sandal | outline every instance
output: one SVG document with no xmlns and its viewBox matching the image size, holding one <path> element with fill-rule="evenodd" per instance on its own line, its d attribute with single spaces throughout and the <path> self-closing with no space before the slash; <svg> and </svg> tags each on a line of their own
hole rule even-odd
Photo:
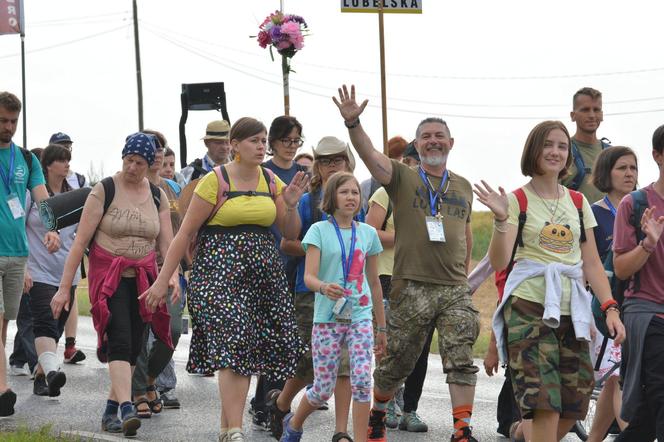
<svg viewBox="0 0 664 442">
<path fill-rule="evenodd" d="M 141 419 L 147 419 L 151 418 L 152 414 L 149 401 L 144 397 L 142 397 L 134 402 L 134 406 L 136 411 L 136 415 Z M 147 405 L 147 408 L 138 408 L 142 405 Z"/>
<path fill-rule="evenodd" d="M 343 439 L 344 439 L 349 442 L 353 442 L 353 440 L 347 433 L 343 432 L 337 432 L 339 433 L 335 433 L 332 438 L 332 442 L 338 442 Z"/>
<path fill-rule="evenodd" d="M 152 384 L 146 388 L 146 399 L 150 393 L 154 393 L 156 399 L 152 400 L 147 399 L 147 403 L 150 409 L 153 414 L 160 414 L 163 408 L 163 404 L 160 396 L 157 390 L 156 385 Z"/>
</svg>

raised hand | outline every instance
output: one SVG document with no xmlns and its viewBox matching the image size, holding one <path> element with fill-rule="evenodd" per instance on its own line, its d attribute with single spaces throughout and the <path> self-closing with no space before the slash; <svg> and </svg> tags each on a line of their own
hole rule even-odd
<svg viewBox="0 0 664 442">
<path fill-rule="evenodd" d="M 662 231 L 664 230 L 664 215 L 656 219 L 654 213 L 656 206 L 645 209 L 641 221 L 641 228 L 646 237 L 643 241 L 652 248 L 655 248 L 662 235 Z"/>
<path fill-rule="evenodd" d="M 355 85 L 350 86 L 352 87 L 349 95 L 347 87 L 348 86 L 344 85 L 338 89 L 339 99 L 332 97 L 339 110 L 341 115 L 347 123 L 353 122 L 361 115 L 368 103 L 367 98 L 359 105 L 357 104 L 355 96 Z"/>
<path fill-rule="evenodd" d="M 478 200 L 492 211 L 496 219 L 505 220 L 508 216 L 508 198 L 505 190 L 501 187 L 499 187 L 497 192 L 483 180 L 481 180 L 482 185 L 476 184 L 475 183 L 473 191 L 477 196 Z"/>
<path fill-rule="evenodd" d="M 309 176 L 301 171 L 296 173 L 296 174 L 287 187 L 283 189 L 282 194 L 283 199 L 285 204 L 289 207 L 293 207 L 297 204 L 301 197 L 307 190 L 309 183 Z"/>
</svg>

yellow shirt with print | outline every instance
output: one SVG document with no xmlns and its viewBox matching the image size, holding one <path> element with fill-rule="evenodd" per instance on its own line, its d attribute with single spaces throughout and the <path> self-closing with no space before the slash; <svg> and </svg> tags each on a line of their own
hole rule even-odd
<svg viewBox="0 0 664 442">
<path fill-rule="evenodd" d="M 242 195 L 225 201 L 221 207 L 207 225 L 229 227 L 247 224 L 268 227 L 272 225 L 276 218 L 276 206 L 272 198 L 268 196 L 254 196 Z M 194 191 L 197 195 L 214 206 L 217 204 L 217 193 L 219 185 L 216 173 L 213 171 L 206 174 L 197 185 Z M 260 176 L 255 192 L 269 193 L 269 187 L 260 166 L 255 171 Z M 275 174 L 277 196 L 281 194 L 284 184 Z M 233 181 L 229 178 L 230 191 L 236 191 Z"/>
<path fill-rule="evenodd" d="M 394 263 L 394 247 L 385 247 L 378 257 L 378 262 L 377 266 L 379 275 L 392 275 Z M 389 203 L 389 197 L 384 187 L 381 187 L 376 190 L 369 200 L 369 208 L 373 204 L 377 204 L 386 211 L 387 211 Z M 385 225 L 385 232 L 394 232 L 394 223 L 393 214 L 390 214 Z"/>
<path fill-rule="evenodd" d="M 528 203 L 527 218 L 523 231 L 523 239 L 524 247 L 518 247 L 514 260 L 525 259 L 543 263 L 559 262 L 573 266 L 581 260 L 579 215 L 567 188 L 559 199 L 558 206 L 553 215 L 550 210 L 551 206 L 556 206 L 556 199 L 542 201 L 535 193 L 524 187 Z M 545 291 L 544 276 L 524 280 L 511 295 L 544 305 Z M 571 284 L 569 278 L 563 277 L 562 286 L 562 296 L 560 310 L 562 315 L 570 315 L 570 306 Z M 515 195 L 511 193 L 508 198 L 509 202 L 508 223 L 518 226 L 519 205 Z M 584 196 L 583 203 L 583 219 L 585 229 L 593 229 L 597 224 L 588 202 Z"/>
</svg>

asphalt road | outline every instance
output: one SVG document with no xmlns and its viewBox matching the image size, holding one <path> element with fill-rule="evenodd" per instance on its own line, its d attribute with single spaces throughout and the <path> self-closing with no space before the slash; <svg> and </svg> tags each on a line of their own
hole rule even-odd
<svg viewBox="0 0 664 442">
<path fill-rule="evenodd" d="M 9 385 L 18 395 L 15 415 L 0 420 L 0 429 L 13 428 L 24 425 L 34 429 L 51 424 L 53 433 L 80 434 L 83 440 L 123 440 L 100 431 L 100 420 L 110 384 L 106 366 L 97 361 L 95 355 L 96 336 L 89 317 L 80 317 L 77 345 L 88 354 L 88 359 L 79 364 L 62 366 L 67 376 L 67 382 L 59 398 L 45 398 L 32 395 L 32 382 L 26 377 L 10 376 Z M 220 408 L 216 379 L 190 375 L 184 369 L 188 353 L 190 335 L 183 335 L 174 356 L 178 378 L 177 394 L 182 404 L 181 410 L 165 410 L 160 414 L 143 421 L 136 440 L 149 441 L 216 441 L 218 436 Z M 395 442 L 404 441 L 424 442 L 449 440 L 452 430 L 451 404 L 439 357 L 432 355 L 429 359 L 429 368 L 418 413 L 429 426 L 428 433 L 412 433 L 396 430 L 389 430 L 388 439 Z M 472 420 L 474 436 L 480 441 L 507 441 L 495 432 L 496 401 L 503 380 L 502 376 L 489 377 L 481 371 L 479 377 Z M 322 441 L 331 440 L 334 419 L 332 410 L 317 412 L 306 421 L 303 441 Z M 250 441 L 274 441 L 267 433 L 252 428 L 250 417 L 247 413 L 245 420 L 245 433 Z M 12 349 L 15 327 L 13 321 L 8 331 L 8 348 Z M 576 437 L 569 435 L 564 441 L 578 441 Z"/>
</svg>

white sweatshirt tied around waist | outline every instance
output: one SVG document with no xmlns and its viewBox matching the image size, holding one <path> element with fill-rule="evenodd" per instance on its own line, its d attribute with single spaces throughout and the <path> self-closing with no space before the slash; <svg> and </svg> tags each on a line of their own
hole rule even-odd
<svg viewBox="0 0 664 442">
<path fill-rule="evenodd" d="M 530 260 L 524 259 L 516 262 L 506 282 L 503 298 L 493 317 L 493 329 L 501 362 L 506 362 L 507 358 L 505 330 L 505 323 L 502 311 L 504 306 L 514 291 L 523 281 L 535 277 L 543 276 L 545 281 L 545 292 L 543 320 L 544 324 L 551 328 L 558 328 L 560 324 L 560 305 L 562 297 L 562 276 L 571 279 L 571 293 L 570 304 L 571 318 L 577 340 L 590 341 L 590 327 L 593 320 L 591 308 L 591 296 L 585 288 L 582 266 L 582 261 L 574 265 L 569 265 L 557 262 L 546 264 Z"/>
</svg>

